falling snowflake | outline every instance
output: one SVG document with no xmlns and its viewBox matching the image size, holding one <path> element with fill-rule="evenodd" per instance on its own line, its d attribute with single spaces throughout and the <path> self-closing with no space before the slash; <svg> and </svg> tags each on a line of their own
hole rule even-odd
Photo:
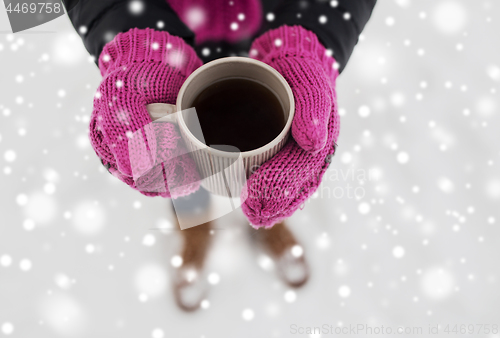
<svg viewBox="0 0 500 338">
<path fill-rule="evenodd" d="M 467 21 L 467 11 L 461 3 L 455 1 L 447 0 L 437 4 L 433 12 L 433 22 L 437 29 L 441 32 L 445 34 L 453 34 L 457 33 L 461 31 L 465 25 Z"/>
<path fill-rule="evenodd" d="M 129 2 L 128 8 L 131 13 L 135 15 L 139 15 L 143 13 L 145 9 L 145 5 L 143 1 L 138 0 L 134 0 Z"/>
<path fill-rule="evenodd" d="M 239 29 L 239 24 L 236 22 L 234 22 L 230 24 L 230 27 L 232 31 L 235 31 Z"/>
<path fill-rule="evenodd" d="M 184 16 L 186 23 L 190 29 L 195 30 L 204 25 L 207 19 L 207 15 L 205 11 L 206 10 L 201 7 L 200 7 L 194 6 L 196 7 L 192 7 L 188 8 L 184 15 Z"/>
<path fill-rule="evenodd" d="M 340 297 L 345 298 L 349 297 L 351 293 L 351 290 L 349 286 L 345 285 L 344 285 L 340 287 L 339 286 L 338 293 Z"/>
<path fill-rule="evenodd" d="M 244 309 L 242 313 L 242 316 L 245 321 L 250 321 L 254 319 L 255 315 L 254 311 L 252 309 L 246 308 L 248 309 Z"/>
<path fill-rule="evenodd" d="M 157 328 L 153 330 L 151 336 L 153 338 L 164 338 L 164 331 L 161 329 L 159 328 Z"/>
<path fill-rule="evenodd" d="M 401 258 L 405 255 L 405 251 L 403 247 L 399 246 L 397 246 L 393 248 L 392 252 L 394 257 L 397 258 Z"/>
</svg>

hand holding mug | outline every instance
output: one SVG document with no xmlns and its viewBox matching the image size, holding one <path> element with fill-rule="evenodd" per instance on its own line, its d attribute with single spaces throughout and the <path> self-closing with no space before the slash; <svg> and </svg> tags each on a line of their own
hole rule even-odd
<svg viewBox="0 0 500 338">
<path fill-rule="evenodd" d="M 338 75 L 334 60 L 320 43 L 315 34 L 299 26 L 284 26 L 266 33 L 253 42 L 250 52 L 250 56 L 266 63 L 278 70 L 288 82 L 294 94 L 296 110 L 292 126 L 292 137 L 281 151 L 252 174 L 247 181 L 248 197 L 242 207 L 245 214 L 254 227 L 269 227 L 289 217 L 316 191 L 336 149 L 336 142 L 339 133 L 340 121 L 337 109 L 335 82 Z"/>
<path fill-rule="evenodd" d="M 99 66 L 103 79 L 96 94 L 90 125 L 90 137 L 92 146 L 103 163 L 113 175 L 145 195 L 152 196 L 174 197 L 187 195 L 199 188 L 199 181 L 193 160 L 183 151 L 185 147 L 175 125 L 168 123 L 153 124 L 146 107 L 149 103 L 174 103 L 180 88 L 189 74 L 202 65 L 194 50 L 181 39 L 164 32 L 160 32 L 149 29 L 133 29 L 125 33 L 118 34 L 114 40 L 105 45 L 99 59 Z M 152 162 L 146 157 L 151 154 L 142 152 L 140 147 L 133 148 L 134 142 L 139 143 L 137 139 L 128 144 L 133 136 L 140 136 L 147 140 L 148 132 L 154 132 L 157 136 L 146 141 L 148 149 L 156 149 L 156 161 L 152 167 L 146 167 Z M 131 163 L 143 165 L 142 176 L 134 176 Z M 181 188 L 172 192 L 167 181 L 178 181 Z M 171 159 L 169 162 L 161 159 Z"/>
</svg>

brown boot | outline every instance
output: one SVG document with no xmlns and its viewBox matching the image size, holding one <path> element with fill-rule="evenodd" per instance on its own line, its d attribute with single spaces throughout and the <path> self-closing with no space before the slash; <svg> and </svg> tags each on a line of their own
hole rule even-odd
<svg viewBox="0 0 500 338">
<path fill-rule="evenodd" d="M 186 311 L 193 311 L 199 308 L 208 291 L 208 285 L 203 275 L 204 266 L 211 241 L 212 222 L 208 222 L 198 226 L 180 231 L 183 243 L 179 256 L 172 259 L 172 264 L 175 268 L 173 282 L 174 297 L 179 307 Z"/>
<path fill-rule="evenodd" d="M 284 282 L 293 287 L 299 287 L 305 284 L 309 277 L 309 268 L 304 256 L 304 252 L 303 247 L 299 244 L 294 236 L 284 222 L 275 225 L 269 229 L 261 228 L 257 230 L 252 229 L 252 236 L 263 249 L 266 252 L 274 259 L 277 269 L 279 275 Z"/>
</svg>

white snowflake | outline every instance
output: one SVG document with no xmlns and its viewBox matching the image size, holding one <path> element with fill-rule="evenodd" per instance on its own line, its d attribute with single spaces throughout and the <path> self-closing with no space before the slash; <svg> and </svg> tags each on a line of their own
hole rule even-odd
<svg viewBox="0 0 500 338">
<path fill-rule="evenodd" d="M 242 316 L 245 321 L 250 321 L 254 319 L 255 315 L 254 311 L 252 309 L 248 308 L 246 309 L 244 309 L 242 313 Z"/>
<path fill-rule="evenodd" d="M 128 8 L 131 13 L 135 15 L 139 15 L 143 13 L 145 9 L 145 5 L 143 1 L 139 0 L 134 0 L 129 2 Z"/>
<path fill-rule="evenodd" d="M 343 285 L 339 287 L 338 292 L 339 296 L 343 298 L 346 298 L 350 296 L 351 292 L 351 291 L 350 287 L 346 285 Z"/>
</svg>

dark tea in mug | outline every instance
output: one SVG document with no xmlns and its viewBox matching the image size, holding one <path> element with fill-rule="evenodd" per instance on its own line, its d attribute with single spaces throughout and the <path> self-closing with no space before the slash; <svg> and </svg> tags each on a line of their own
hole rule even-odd
<svg viewBox="0 0 500 338">
<path fill-rule="evenodd" d="M 221 80 L 210 85 L 199 93 L 195 98 L 192 104 L 196 111 L 206 145 L 226 145 L 238 148 L 240 152 L 250 151 L 264 146 L 274 140 L 284 129 L 286 122 L 284 109 L 279 99 L 275 93 L 264 85 L 256 81 L 243 78 L 230 78 Z M 193 121 L 186 120 L 187 127 L 191 129 L 190 125 Z"/>
</svg>

